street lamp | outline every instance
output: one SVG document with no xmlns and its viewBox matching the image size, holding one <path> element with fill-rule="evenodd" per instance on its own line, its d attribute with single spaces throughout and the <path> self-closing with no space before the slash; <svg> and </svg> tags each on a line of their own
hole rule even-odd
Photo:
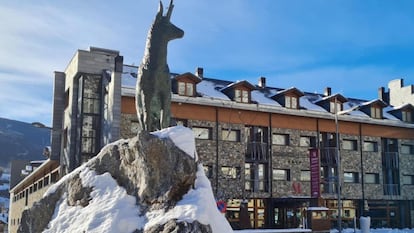
<svg viewBox="0 0 414 233">
<path fill-rule="evenodd" d="M 336 95 L 335 98 L 335 115 L 336 135 L 336 145 L 337 165 L 337 198 L 338 214 L 337 218 L 338 224 L 338 232 L 341 233 L 342 231 L 342 216 L 341 212 L 342 208 L 341 195 L 341 177 L 340 173 L 341 169 L 341 162 L 339 144 L 339 131 L 338 116 L 337 97 Z"/>
</svg>

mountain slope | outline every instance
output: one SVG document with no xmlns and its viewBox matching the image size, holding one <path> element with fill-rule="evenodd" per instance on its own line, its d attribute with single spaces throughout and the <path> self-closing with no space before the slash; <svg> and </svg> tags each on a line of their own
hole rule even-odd
<svg viewBox="0 0 414 233">
<path fill-rule="evenodd" d="M 33 160 L 44 159 L 43 154 L 43 148 L 50 145 L 50 129 L 46 128 L 40 128 L 36 127 L 29 123 L 22 122 L 3 118 L 0 118 L 0 148 L 2 148 L 0 151 L 0 167 L 9 167 L 10 160 Z"/>
</svg>

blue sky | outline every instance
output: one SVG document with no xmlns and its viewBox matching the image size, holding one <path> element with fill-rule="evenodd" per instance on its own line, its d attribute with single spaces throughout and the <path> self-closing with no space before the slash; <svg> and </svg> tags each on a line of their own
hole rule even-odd
<svg viewBox="0 0 414 233">
<path fill-rule="evenodd" d="M 176 73 L 193 72 L 196 67 L 203 67 L 205 76 L 229 80 L 247 80 L 255 84 L 260 76 L 267 77 L 267 85 L 284 88 L 295 86 L 303 91 L 322 93 L 325 87 L 331 87 L 333 92 L 356 98 L 371 100 L 377 98 L 377 89 L 381 86 L 387 87 L 389 81 L 398 78 L 404 78 L 405 85 L 414 84 L 414 1 L 326 0 L 262 0 L 258 1 L 240 0 L 176 0 L 172 21 L 186 32 L 183 39 L 172 41 L 169 46 L 168 61 L 171 71 Z M 38 121 L 47 125 L 51 125 L 53 82 L 54 71 L 63 71 L 77 49 L 87 49 L 92 46 L 118 50 L 124 57 L 124 63 L 139 65 L 143 55 L 147 32 L 158 8 L 158 0 L 99 1 L 95 0 L 50 1 L 38 0 L 9 1 L 0 1 L 0 117 L 30 122 Z M 165 7 L 170 1 L 164 0 Z"/>
</svg>

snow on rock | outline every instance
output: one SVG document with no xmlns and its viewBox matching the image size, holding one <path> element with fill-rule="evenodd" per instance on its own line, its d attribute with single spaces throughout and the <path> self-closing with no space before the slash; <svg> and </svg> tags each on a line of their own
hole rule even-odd
<svg viewBox="0 0 414 233">
<path fill-rule="evenodd" d="M 201 164 L 197 165 L 195 159 L 187 155 L 195 155 L 194 136 L 191 130 L 181 126 L 179 126 L 152 133 L 142 132 L 136 137 L 126 140 L 120 140 L 107 146 L 95 157 L 85 164 L 79 167 L 56 183 L 45 193 L 44 198 L 31 208 L 23 213 L 21 233 L 35 227 L 42 229 L 36 232 L 50 233 L 55 232 L 99 232 L 105 233 L 126 232 L 137 232 L 150 233 L 167 232 L 171 229 L 181 232 L 229 233 L 233 232 L 229 224 L 225 218 L 217 209 L 210 182 L 205 175 Z M 160 187 L 154 190 L 145 190 L 153 187 Z M 42 213 L 40 217 L 35 213 Z"/>
<path fill-rule="evenodd" d="M 172 219 L 177 219 L 181 221 L 191 222 L 196 219 L 203 224 L 210 225 L 214 233 L 231 233 L 233 231 L 226 219 L 218 210 L 216 206 L 214 195 L 213 196 L 211 185 L 208 179 L 205 175 L 202 165 L 198 165 L 197 178 L 195 184 L 195 188 L 190 190 L 176 206 L 171 210 L 165 213 L 161 211 L 154 211 L 147 213 L 148 223 L 145 228 L 155 225 L 163 224 Z"/>
<path fill-rule="evenodd" d="M 139 216 L 137 207 L 135 204 L 135 197 L 127 194 L 124 188 L 118 186 L 116 182 L 109 173 L 98 175 L 87 167 L 86 167 L 79 173 L 82 178 L 82 184 L 86 187 L 93 187 L 91 194 L 91 200 L 88 205 L 84 207 L 78 206 L 68 206 L 65 195 L 55 210 L 55 214 L 47 229 L 43 233 L 62 232 L 60 233 L 83 232 L 99 233 L 104 232 L 111 232 L 128 233 L 132 232 L 136 229 L 140 229 L 144 222 L 144 218 Z"/>
<path fill-rule="evenodd" d="M 168 138 L 172 140 L 176 146 L 192 157 L 195 158 L 196 151 L 195 148 L 195 143 L 194 134 L 192 130 L 186 127 L 182 126 L 175 126 L 177 127 L 172 127 L 153 132 L 151 133 L 154 135 L 160 138 Z"/>
</svg>

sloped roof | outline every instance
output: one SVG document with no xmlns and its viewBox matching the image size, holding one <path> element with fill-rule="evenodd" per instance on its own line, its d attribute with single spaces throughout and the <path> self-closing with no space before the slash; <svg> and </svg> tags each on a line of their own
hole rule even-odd
<svg viewBox="0 0 414 233">
<path fill-rule="evenodd" d="M 199 102 L 214 104 L 214 103 L 223 105 L 227 101 L 232 101 L 223 91 L 238 85 L 247 85 L 247 87 L 251 88 L 251 96 L 252 104 L 267 106 L 266 108 L 273 108 L 284 109 L 278 102 L 273 99 L 274 97 L 285 93 L 291 91 L 297 92 L 300 97 L 299 101 L 301 108 L 295 111 L 310 111 L 313 113 L 324 114 L 328 111 L 317 104 L 323 101 L 331 98 L 338 97 L 343 101 L 343 111 L 340 112 L 341 115 L 348 115 L 350 118 L 371 120 L 372 117 L 360 110 L 372 104 L 379 104 L 383 107 L 383 116 L 384 120 L 388 120 L 401 122 L 400 120 L 388 112 L 407 107 L 407 105 L 395 107 L 390 106 L 382 100 L 378 99 L 371 100 L 371 101 L 344 96 L 338 93 L 328 96 L 323 94 L 308 92 L 303 92 L 295 87 L 285 88 L 265 86 L 260 88 L 245 80 L 239 81 L 232 81 L 207 77 L 203 77 L 197 85 L 197 97 L 193 97 Z M 122 93 L 131 96 L 131 93 L 134 91 L 136 79 L 135 75 L 137 71 L 138 67 L 134 66 L 124 66 L 124 71 L 122 77 Z M 172 73 L 171 76 L 172 79 L 181 75 Z"/>
</svg>

